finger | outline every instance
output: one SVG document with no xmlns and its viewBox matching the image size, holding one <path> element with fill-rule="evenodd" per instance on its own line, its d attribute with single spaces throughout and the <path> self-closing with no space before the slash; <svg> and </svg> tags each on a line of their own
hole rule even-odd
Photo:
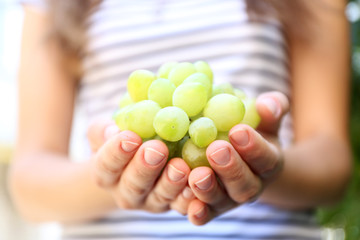
<svg viewBox="0 0 360 240">
<path fill-rule="evenodd" d="M 145 205 L 149 206 L 149 209 L 153 207 L 161 211 L 169 209 L 170 203 L 176 199 L 178 195 L 182 193 L 187 184 L 188 178 L 189 172 L 190 174 L 190 169 L 186 163 L 182 159 L 178 158 L 174 158 L 169 161 L 164 170 L 163 173 L 157 182 L 154 188 L 147 197 Z"/>
<path fill-rule="evenodd" d="M 195 199 L 195 195 L 194 194 L 189 186 L 186 186 L 181 193 L 177 197 L 174 201 L 170 203 L 170 208 L 177 211 L 178 212 L 183 215 L 186 215 L 188 211 L 189 203 L 190 205 L 191 200 Z"/>
<path fill-rule="evenodd" d="M 129 131 L 124 131 L 119 133 L 111 138 L 99 149 L 94 158 L 95 172 L 95 178 L 98 184 L 103 187 L 109 187 L 114 185 L 117 181 L 123 170 L 129 161 L 134 156 L 136 151 L 141 144 L 141 138 L 133 132 Z"/>
<path fill-rule="evenodd" d="M 197 199 L 195 199 L 191 201 L 188 208 L 188 217 L 189 221 L 195 225 L 199 226 L 205 224 L 215 217 L 213 212 L 212 212 L 207 204 Z"/>
<path fill-rule="evenodd" d="M 226 190 L 231 199 L 240 204 L 246 202 L 254 200 L 258 196 L 262 189 L 262 184 L 261 179 L 254 174 L 229 142 L 221 140 L 218 140 L 209 145 L 206 152 L 210 164 L 214 171 L 220 179 Z M 196 197 L 198 195 L 195 193 Z"/>
<path fill-rule="evenodd" d="M 261 118 L 261 122 L 257 128 L 259 131 L 263 131 L 269 133 L 276 134 L 279 128 L 281 121 L 282 117 L 289 111 L 289 102 L 287 97 L 283 93 L 274 91 L 275 92 L 267 92 L 259 95 L 256 101 L 256 107 L 259 114 Z"/>
<path fill-rule="evenodd" d="M 115 198 L 120 200 L 119 205 L 128 208 L 139 208 L 144 205 L 144 201 L 149 192 L 152 190 L 155 182 L 158 178 L 166 162 L 168 155 L 168 150 L 165 144 L 158 140 L 151 140 L 144 143 L 139 149 L 132 160 L 125 169 L 120 179 L 120 182 L 117 187 L 117 197 Z"/>
<path fill-rule="evenodd" d="M 189 177 L 189 184 L 192 190 L 196 197 L 196 198 L 210 206 L 211 216 L 216 216 L 236 206 L 237 205 L 229 196 L 220 185 L 217 180 L 215 174 L 211 168 L 207 167 L 199 167 L 192 170 Z M 194 212 L 191 214 L 195 214 Z"/>
<path fill-rule="evenodd" d="M 249 166 L 255 173 L 263 178 L 269 178 L 275 175 L 279 172 L 281 168 L 283 163 L 282 154 L 280 150 L 274 145 L 269 142 L 264 138 L 260 134 L 250 127 L 243 124 L 239 124 L 232 128 L 229 133 L 229 137 L 230 141 L 237 152 L 241 157 Z"/>
<path fill-rule="evenodd" d="M 97 120 L 90 124 L 90 125 L 87 132 L 87 137 L 89 141 L 90 145 L 92 151 L 95 152 L 105 143 L 105 141 L 115 134 L 120 132 L 119 128 L 116 125 L 113 121 L 107 120 Z"/>
</svg>

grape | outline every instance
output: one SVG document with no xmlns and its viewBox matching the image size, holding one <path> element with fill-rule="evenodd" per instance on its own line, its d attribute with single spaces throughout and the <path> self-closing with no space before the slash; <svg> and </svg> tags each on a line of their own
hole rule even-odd
<svg viewBox="0 0 360 240">
<path fill-rule="evenodd" d="M 233 95 L 234 95 L 234 90 L 231 84 L 229 83 L 220 83 L 222 84 L 214 85 L 213 84 L 212 95 L 213 96 L 223 93 L 227 93 Z"/>
<path fill-rule="evenodd" d="M 168 159 L 174 158 L 178 148 L 179 142 L 173 142 L 167 141 L 161 138 L 160 136 L 156 135 L 153 139 L 162 141 L 162 142 L 166 144 L 167 147 L 169 152 L 168 157 Z"/>
<path fill-rule="evenodd" d="M 182 157 L 191 169 L 193 169 L 200 166 L 206 166 L 210 167 L 210 165 L 207 159 L 206 152 L 206 148 L 200 148 L 198 147 L 193 143 L 191 139 L 188 139 L 185 143 L 182 149 Z"/>
<path fill-rule="evenodd" d="M 174 154 L 174 157 L 178 157 L 182 158 L 182 150 L 184 145 L 186 141 L 190 138 L 189 135 L 185 135 L 182 139 L 177 142 L 177 148 Z"/>
<path fill-rule="evenodd" d="M 138 102 L 142 100 L 146 100 L 148 96 L 148 89 L 151 84 L 155 78 L 155 74 L 150 71 L 146 70 L 136 70 L 130 74 L 127 84 L 127 88 L 129 93 L 131 97 L 134 102 Z"/>
<path fill-rule="evenodd" d="M 175 92 L 176 87 L 170 80 L 162 78 L 160 78 L 152 82 L 148 90 L 148 99 L 157 102 L 161 107 L 165 107 L 173 105 L 172 104 L 172 97 L 174 90 Z"/>
<path fill-rule="evenodd" d="M 182 84 L 188 83 L 197 82 L 201 84 L 203 84 L 207 91 L 208 98 L 210 98 L 212 93 L 212 84 L 208 77 L 205 74 L 201 73 L 194 73 L 185 79 Z"/>
<path fill-rule="evenodd" d="M 216 127 L 218 131 L 228 131 L 235 125 L 241 122 L 245 113 L 245 109 L 244 105 L 240 99 L 235 96 L 230 94 L 223 93 L 215 96 L 210 99 L 205 107 L 204 111 L 204 116 L 209 118 L 214 121 Z"/>
<path fill-rule="evenodd" d="M 207 91 L 205 87 L 201 84 L 196 82 L 192 83 L 184 83 L 177 87 L 173 94 L 173 105 L 178 107 L 184 110 L 189 117 L 195 116 L 201 112 L 205 106 L 208 98 L 207 95 Z"/>
<path fill-rule="evenodd" d="M 115 112 L 113 118 L 116 124 L 119 128 L 120 130 L 124 130 L 128 129 L 128 126 L 126 120 L 127 112 L 130 111 L 133 105 L 129 105 L 122 108 Z"/>
<path fill-rule="evenodd" d="M 197 72 L 203 73 L 207 75 L 210 81 L 210 82 L 212 86 L 213 78 L 213 72 L 211 68 L 207 62 L 203 61 L 197 61 L 194 63 L 195 69 L 196 67 Z"/>
<path fill-rule="evenodd" d="M 134 102 L 131 98 L 129 93 L 127 91 L 121 99 L 120 99 L 119 103 L 120 109 L 125 107 L 126 106 L 127 106 L 134 103 Z"/>
<path fill-rule="evenodd" d="M 195 145 L 201 148 L 206 147 L 217 138 L 217 131 L 216 127 L 214 123 L 211 119 L 205 117 L 201 117 L 190 124 L 189 131 L 189 133 L 190 137 Z"/>
<path fill-rule="evenodd" d="M 188 130 L 189 126 L 189 120 L 186 112 L 177 107 L 171 106 L 170 107 L 166 107 L 160 110 L 156 115 L 153 122 L 154 127 L 157 134 L 162 138 L 168 141 L 173 142 L 178 141 L 184 137 Z"/>
<path fill-rule="evenodd" d="M 257 111 L 256 106 L 256 99 L 254 98 L 247 98 L 242 100 L 245 106 L 245 114 L 243 119 L 241 122 L 241 123 L 246 124 L 250 126 L 255 129 L 259 124 L 261 120 L 260 116 Z"/>
<path fill-rule="evenodd" d="M 157 113 L 161 108 L 157 103 L 151 100 L 144 100 L 131 105 L 130 109 L 126 112 L 125 121 L 127 126 L 127 130 L 130 130 L 138 134 L 142 138 L 150 138 L 155 136 L 155 130 L 153 126 L 153 121 Z"/>
<path fill-rule="evenodd" d="M 190 121 L 192 122 L 202 117 L 203 117 L 203 112 L 200 112 L 200 113 L 194 116 L 190 117 Z"/>
<path fill-rule="evenodd" d="M 244 91 L 243 91 L 239 89 L 234 89 L 234 95 L 238 97 L 238 98 L 242 100 L 247 98 L 247 97 Z"/>
<path fill-rule="evenodd" d="M 181 62 L 183 63 L 178 63 L 170 72 L 168 76 L 168 79 L 172 82 L 177 86 L 178 86 L 189 76 L 194 73 L 196 73 L 196 70 L 193 64 L 188 62 Z"/>
<path fill-rule="evenodd" d="M 242 90 L 236 89 L 229 83 L 223 83 L 213 86 L 213 72 L 208 63 L 204 61 L 197 61 L 193 63 L 187 62 L 167 62 L 161 65 L 156 74 L 147 70 L 136 70 L 130 74 L 127 85 L 127 92 L 119 101 L 119 109 L 114 113 L 113 118 L 120 130 L 130 130 L 138 134 L 145 141 L 156 139 L 165 143 L 169 151 L 169 159 L 173 157 L 182 157 L 192 169 L 199 166 L 210 166 L 206 156 L 206 147 L 216 140 L 224 140 L 229 142 L 229 130 L 237 124 L 243 123 L 255 128 L 260 124 L 260 117 L 256 110 L 255 99 L 248 98 Z"/>
<path fill-rule="evenodd" d="M 229 132 L 218 132 L 216 139 L 217 140 L 223 140 L 229 142 L 230 142 L 229 139 L 229 135 L 228 137 Z"/>
<path fill-rule="evenodd" d="M 158 78 L 165 78 L 167 79 L 170 72 L 178 63 L 176 62 L 169 62 L 162 64 L 158 70 L 157 75 Z"/>
</svg>

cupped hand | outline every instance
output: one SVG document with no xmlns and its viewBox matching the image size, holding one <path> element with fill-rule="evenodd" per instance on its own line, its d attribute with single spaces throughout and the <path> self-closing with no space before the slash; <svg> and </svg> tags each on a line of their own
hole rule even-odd
<svg viewBox="0 0 360 240">
<path fill-rule="evenodd" d="M 90 126 L 88 136 L 93 153 L 93 167 L 94 177 L 98 185 L 109 190 L 119 208 L 124 209 L 139 209 L 151 212 L 161 212 L 169 210 L 171 208 L 176 210 L 183 214 L 187 212 L 188 204 L 194 197 L 191 190 L 187 185 L 190 169 L 182 159 L 178 158 L 171 159 L 167 165 L 168 151 L 166 146 L 163 142 L 156 140 L 147 141 L 143 143 L 140 137 L 131 131 L 120 131 L 114 123 L 110 122 L 98 121 Z"/>
<path fill-rule="evenodd" d="M 196 197 L 189 203 L 188 214 L 189 220 L 196 225 L 202 225 L 225 212 L 246 202 L 254 201 L 261 193 L 266 184 L 278 176 L 281 171 L 283 164 L 282 152 L 277 141 L 277 133 L 282 118 L 289 110 L 289 103 L 287 98 L 282 93 L 276 92 L 270 92 L 260 95 L 257 99 L 256 106 L 262 120 L 256 131 L 247 125 L 241 124 L 236 125 L 230 130 L 229 135 L 230 142 L 220 140 L 214 142 L 207 147 L 207 157 L 212 168 L 204 167 L 199 167 L 192 170 L 189 176 L 189 184 Z"/>
</svg>

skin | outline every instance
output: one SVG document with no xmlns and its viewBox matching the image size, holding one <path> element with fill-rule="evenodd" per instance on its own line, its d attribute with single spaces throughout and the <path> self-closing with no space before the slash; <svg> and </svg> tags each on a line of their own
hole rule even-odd
<svg viewBox="0 0 360 240">
<path fill-rule="evenodd" d="M 152 212 L 161 212 L 173 209 L 187 216 L 194 225 L 202 225 L 228 210 L 254 199 L 284 208 L 303 209 L 331 204 L 340 199 L 350 176 L 351 164 L 347 127 L 348 120 L 349 72 L 349 31 L 345 16 L 338 14 L 331 14 L 319 7 L 314 6 L 317 17 L 313 24 L 316 29 L 307 45 L 289 35 L 292 73 L 292 103 L 282 93 L 272 92 L 259 95 L 256 105 L 262 120 L 256 131 L 246 125 L 236 125 L 229 133 L 231 143 L 224 141 L 215 141 L 207 149 L 207 155 L 212 168 L 200 167 L 191 171 L 181 158 L 172 159 L 166 166 L 168 151 L 164 144 L 156 140 L 143 143 L 137 135 L 129 131 L 118 132 L 113 122 L 99 121 L 89 126 L 88 135 L 93 154 L 89 162 L 77 163 L 69 161 L 68 150 L 72 115 L 76 93 L 77 82 L 63 66 L 66 59 L 56 42 L 43 42 L 42 38 L 49 28 L 46 16 L 26 8 L 19 79 L 19 125 L 15 159 L 11 169 L 9 179 L 12 196 L 21 214 L 30 221 L 39 222 L 50 221 L 75 222 L 93 219 L 116 209 L 142 209 Z M 290 110 L 294 120 L 295 143 L 287 149 L 281 149 L 277 141 L 277 132 L 282 116 Z M 325 0 L 336 8 L 343 9 L 346 1 Z M 220 185 L 215 176 L 223 183 Z"/>
</svg>

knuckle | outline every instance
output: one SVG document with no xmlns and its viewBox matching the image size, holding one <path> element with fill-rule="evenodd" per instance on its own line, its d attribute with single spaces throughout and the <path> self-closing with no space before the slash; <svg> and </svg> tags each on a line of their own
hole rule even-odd
<svg viewBox="0 0 360 240">
<path fill-rule="evenodd" d="M 116 199 L 116 203 L 119 208 L 126 210 L 131 210 L 135 209 L 135 205 L 129 201 L 123 198 L 118 198 L 120 199 Z"/>
<path fill-rule="evenodd" d="M 102 188 L 106 186 L 105 185 L 103 179 L 98 175 L 95 176 L 95 181 L 96 185 Z"/>
<path fill-rule="evenodd" d="M 245 171 L 244 167 L 240 165 L 241 166 L 239 166 L 232 168 L 230 172 L 223 177 L 226 182 L 229 183 L 233 183 L 240 182 L 244 179 L 245 175 Z"/>
<path fill-rule="evenodd" d="M 151 207 L 149 211 L 153 213 L 160 213 L 165 212 L 169 210 L 169 206 L 168 205 L 164 205 L 164 206 Z"/>
<path fill-rule="evenodd" d="M 258 172 L 262 178 L 267 178 L 271 177 L 281 170 L 282 168 L 283 161 L 283 157 L 281 151 L 277 150 L 275 146 L 271 146 L 272 150 L 271 156 L 269 157 L 265 163 L 263 163 L 261 168 L 259 168 Z"/>
<path fill-rule="evenodd" d="M 136 183 L 132 181 L 127 180 L 123 179 L 125 180 L 125 185 L 127 190 L 131 195 L 136 196 L 143 196 L 145 195 L 147 191 L 145 187 L 141 186 Z"/>
<path fill-rule="evenodd" d="M 178 202 L 174 202 L 170 204 L 170 208 L 176 211 L 180 214 L 184 216 L 188 215 L 187 214 L 187 204 L 186 206 L 182 204 L 179 204 Z"/>
<path fill-rule="evenodd" d="M 119 150 L 119 143 L 117 140 L 115 143 L 111 144 L 111 146 L 108 151 L 108 157 L 110 160 L 109 162 L 115 167 L 120 165 L 121 166 L 123 162 L 123 156 Z"/>
<path fill-rule="evenodd" d="M 234 200 L 239 203 L 243 203 L 255 200 L 259 194 L 260 190 L 261 192 L 261 187 L 259 190 L 259 187 L 254 184 L 252 184 L 252 185 L 246 188 L 247 189 L 240 190 L 234 193 L 232 197 L 233 199 Z"/>
<path fill-rule="evenodd" d="M 96 164 L 97 168 L 100 172 L 104 172 L 111 175 L 114 175 L 118 173 L 118 169 L 109 164 L 108 163 L 104 158 L 99 156 L 96 161 Z"/>
<path fill-rule="evenodd" d="M 102 188 L 104 188 L 108 186 L 105 182 L 104 180 L 100 175 L 96 174 L 95 177 L 95 181 L 97 185 L 98 186 Z"/>
<path fill-rule="evenodd" d="M 161 204 L 167 204 L 173 201 L 174 199 L 168 196 L 166 196 L 162 194 L 157 191 L 155 191 L 153 192 L 153 196 L 155 200 L 155 201 Z"/>
</svg>

